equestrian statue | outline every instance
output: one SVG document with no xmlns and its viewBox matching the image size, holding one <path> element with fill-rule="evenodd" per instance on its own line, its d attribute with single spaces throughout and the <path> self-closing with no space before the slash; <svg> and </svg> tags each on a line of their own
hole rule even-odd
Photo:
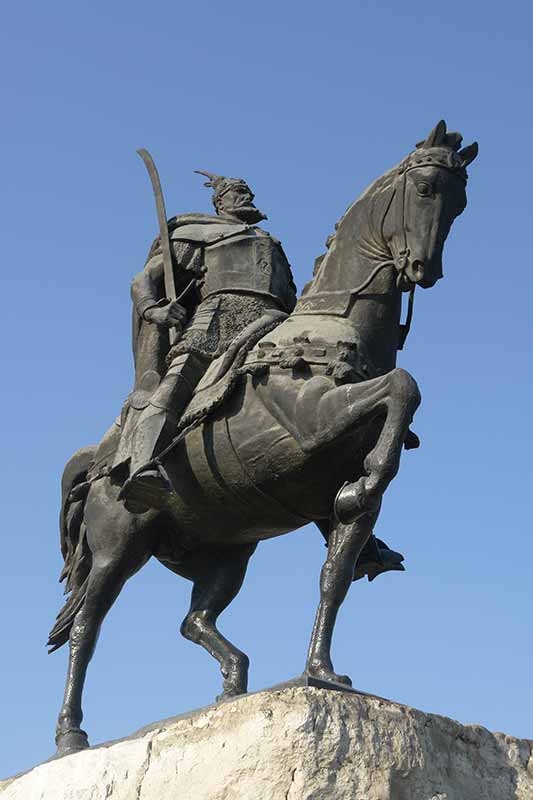
<svg viewBox="0 0 533 800">
<path fill-rule="evenodd" d="M 256 207 L 252 190 L 244 180 L 202 172 L 213 191 L 215 214 L 187 213 L 167 220 L 158 173 L 148 151 L 141 150 L 155 193 L 159 229 L 144 268 L 132 281 L 135 383 L 120 413 L 99 444 L 77 450 L 63 473 L 60 526 L 67 599 L 48 638 L 51 652 L 69 641 L 70 654 L 64 699 L 57 723 L 56 740 L 59 755 L 88 747 L 87 734 L 81 729 L 83 685 L 102 622 L 125 583 L 152 557 L 193 584 L 190 608 L 181 626 L 181 634 L 205 648 L 219 662 L 223 680 L 222 699 L 247 692 L 249 658 L 218 631 L 216 620 L 241 589 L 249 560 L 260 541 L 315 523 L 327 542 L 327 556 L 320 575 L 320 597 L 304 673 L 320 681 L 351 686 L 349 677 L 335 673 L 330 654 L 335 619 L 352 581 L 367 575 L 369 581 L 388 570 L 403 570 L 403 557 L 373 535 L 385 489 L 398 471 L 402 450 L 420 445 L 410 425 L 421 398 L 414 378 L 395 363 L 411 325 L 415 287 L 430 288 L 442 277 L 443 245 L 453 222 L 466 206 L 467 167 L 478 154 L 477 143 L 461 148 L 462 138 L 441 122 L 401 162 L 371 184 L 341 218 L 299 299 L 281 243 L 258 225 L 266 216 Z M 406 322 L 402 323 L 402 296 L 409 295 Z"/>
</svg>

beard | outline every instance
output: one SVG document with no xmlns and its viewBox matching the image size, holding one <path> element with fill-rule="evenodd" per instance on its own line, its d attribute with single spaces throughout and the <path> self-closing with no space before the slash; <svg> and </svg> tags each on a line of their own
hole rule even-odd
<svg viewBox="0 0 533 800">
<path fill-rule="evenodd" d="M 249 203 L 223 210 L 225 214 L 234 217 L 247 224 L 253 224 L 261 221 L 267 219 L 266 215 L 252 203 Z"/>
</svg>

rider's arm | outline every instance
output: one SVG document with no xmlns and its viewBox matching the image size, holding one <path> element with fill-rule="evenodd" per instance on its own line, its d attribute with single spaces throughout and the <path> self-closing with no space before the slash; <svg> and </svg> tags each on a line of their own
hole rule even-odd
<svg viewBox="0 0 533 800">
<path fill-rule="evenodd" d="M 164 279 L 164 270 L 162 256 L 156 255 L 147 261 L 143 270 L 134 277 L 131 284 L 131 296 L 136 310 L 139 316 L 145 319 L 145 312 L 149 309 L 157 306 L 165 299 L 163 287 Z"/>
<path fill-rule="evenodd" d="M 160 251 L 156 251 L 152 257 L 148 259 L 143 270 L 134 277 L 131 286 L 131 296 L 138 315 L 147 321 L 161 322 L 164 320 L 155 319 L 151 320 L 150 310 L 177 304 L 171 304 L 165 296 L 164 283 L 164 269 L 162 256 Z M 198 259 L 198 248 L 186 242 L 172 241 L 174 260 L 176 265 L 175 274 L 178 294 L 190 279 L 191 271 L 195 267 L 195 263 Z"/>
</svg>

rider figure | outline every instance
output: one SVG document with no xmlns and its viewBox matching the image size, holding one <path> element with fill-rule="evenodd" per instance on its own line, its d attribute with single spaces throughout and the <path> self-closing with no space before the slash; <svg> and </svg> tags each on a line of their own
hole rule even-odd
<svg viewBox="0 0 533 800">
<path fill-rule="evenodd" d="M 135 389 L 128 401 L 128 413 L 113 468 L 129 458 L 129 476 L 121 495 L 140 510 L 149 507 L 161 493 L 169 488 L 164 477 L 152 461 L 170 441 L 178 423 L 196 387 L 212 360 L 225 352 L 234 339 L 245 327 L 273 309 L 290 313 L 296 304 L 296 291 L 290 267 L 279 241 L 255 225 L 267 217 L 254 205 L 254 195 L 244 179 L 223 177 L 203 172 L 210 179 L 205 185 L 213 188 L 213 203 L 217 215 L 185 214 L 169 221 L 169 234 L 173 256 L 175 281 L 178 295 L 185 289 L 183 300 L 170 302 L 164 297 L 164 269 L 159 240 L 154 242 L 144 269 L 133 280 L 131 290 L 137 326 L 154 328 L 141 337 L 134 332 L 136 379 Z M 164 366 L 168 329 L 177 328 L 178 338 L 166 356 L 167 370 Z"/>
</svg>

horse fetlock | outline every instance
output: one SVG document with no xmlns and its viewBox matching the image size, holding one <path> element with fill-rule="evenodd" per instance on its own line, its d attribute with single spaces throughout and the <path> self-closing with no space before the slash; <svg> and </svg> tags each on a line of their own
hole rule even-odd
<svg viewBox="0 0 533 800">
<path fill-rule="evenodd" d="M 240 677 L 243 673 L 247 675 L 249 667 L 249 660 L 248 656 L 240 651 L 234 651 L 225 658 L 221 667 L 221 671 L 224 678 L 230 680 L 236 677 Z"/>
<path fill-rule="evenodd" d="M 224 678 L 223 687 L 223 693 L 216 699 L 223 699 L 245 693 L 247 692 L 248 682 L 249 659 L 245 654 L 240 651 L 236 651 L 225 658 L 221 666 L 221 672 Z"/>
<path fill-rule="evenodd" d="M 62 755 L 74 752 L 89 747 L 89 742 L 86 732 L 80 728 L 83 717 L 81 710 L 73 711 L 67 708 L 63 708 L 59 714 L 56 729 L 55 740 L 58 754 Z"/>
<path fill-rule="evenodd" d="M 75 711 L 69 708 L 64 708 L 59 712 L 56 728 L 56 733 L 60 734 L 74 729 L 79 729 L 80 726 L 83 719 L 83 714 L 81 710 Z"/>
</svg>

